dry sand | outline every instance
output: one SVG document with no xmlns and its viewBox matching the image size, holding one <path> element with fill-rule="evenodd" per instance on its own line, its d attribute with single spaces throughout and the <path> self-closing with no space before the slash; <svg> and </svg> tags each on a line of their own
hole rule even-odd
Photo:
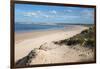
<svg viewBox="0 0 100 69">
<path fill-rule="evenodd" d="M 36 48 L 40 48 L 41 44 L 42 45 L 41 49 L 37 49 L 36 51 L 37 55 L 36 58 L 32 59 L 32 62 L 30 63 L 31 65 L 36 64 L 41 64 L 56 63 L 63 63 L 74 62 L 87 61 L 92 60 L 93 62 L 94 56 L 94 52 L 90 49 L 82 47 L 78 45 L 73 47 L 65 46 L 66 45 L 59 46 L 61 45 L 55 45 L 53 42 L 53 41 L 57 41 L 62 40 L 66 38 L 66 39 L 71 37 L 75 35 L 80 33 L 82 30 L 87 29 L 87 27 L 81 26 L 76 26 L 74 27 L 69 30 L 66 29 L 62 30 L 56 30 L 42 31 L 28 32 L 20 33 L 16 33 L 15 36 L 15 62 L 27 55 L 30 51 Z"/>
</svg>

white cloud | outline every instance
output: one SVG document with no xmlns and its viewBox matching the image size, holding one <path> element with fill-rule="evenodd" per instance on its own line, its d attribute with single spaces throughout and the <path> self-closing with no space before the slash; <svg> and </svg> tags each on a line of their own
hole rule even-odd
<svg viewBox="0 0 100 69">
<path fill-rule="evenodd" d="M 64 16 L 59 16 L 63 18 L 68 18 L 72 19 L 75 18 L 79 18 L 81 16 L 73 15 L 68 15 Z"/>
<path fill-rule="evenodd" d="M 48 15 L 47 15 L 41 15 L 47 18 L 51 17 Z"/>
<path fill-rule="evenodd" d="M 68 9 L 67 12 L 72 12 L 72 10 Z"/>
<path fill-rule="evenodd" d="M 83 16 L 89 17 L 93 17 L 94 15 L 94 11 L 86 10 L 85 9 L 82 13 Z"/>
<path fill-rule="evenodd" d="M 38 14 L 34 12 L 24 12 L 23 15 L 26 16 L 36 16 Z"/>
<path fill-rule="evenodd" d="M 57 11 L 53 10 L 49 12 L 52 12 L 50 13 L 57 14 Z"/>
<path fill-rule="evenodd" d="M 72 15 L 67 17 L 72 18 L 76 18 L 81 17 L 76 15 Z"/>
<path fill-rule="evenodd" d="M 24 12 L 23 14 L 24 16 L 33 17 L 46 18 L 76 18 L 80 16 L 74 15 L 64 15 L 58 13 L 60 13 L 64 13 L 62 12 L 57 13 L 59 12 L 55 11 L 57 10 L 52 10 L 48 12 L 46 11 L 38 11 L 28 12 Z M 67 12 L 72 12 L 72 10 L 67 10 Z M 53 14 L 50 14 L 51 13 Z"/>
<path fill-rule="evenodd" d="M 51 15 L 47 14 L 49 15 L 45 14 L 41 16 L 44 16 L 42 17 L 48 18 L 52 18 L 57 17 L 55 15 Z"/>
<path fill-rule="evenodd" d="M 46 17 L 46 18 L 50 17 L 47 12 L 39 11 L 35 11 L 31 12 L 27 12 L 21 13 L 25 16 L 34 17 Z"/>
<path fill-rule="evenodd" d="M 41 13 L 41 11 L 36 11 L 39 13 Z"/>
</svg>

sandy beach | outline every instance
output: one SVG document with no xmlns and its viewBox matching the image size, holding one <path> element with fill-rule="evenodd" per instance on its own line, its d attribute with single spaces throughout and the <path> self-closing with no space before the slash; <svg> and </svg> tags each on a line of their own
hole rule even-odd
<svg viewBox="0 0 100 69">
<path fill-rule="evenodd" d="M 87 29 L 87 27 L 81 26 L 74 26 L 69 30 L 65 28 L 66 29 L 56 30 L 52 30 L 38 31 L 34 31 L 19 33 L 15 33 L 15 62 L 16 62 L 20 59 L 26 56 L 31 50 L 36 49 L 36 54 L 37 54 L 35 58 L 33 59 L 32 60 L 30 64 L 30 65 L 39 64 L 57 63 L 61 63 L 76 62 L 87 61 L 91 60 L 91 62 L 94 58 L 94 53 L 92 52 L 93 51 L 87 48 L 84 48 L 78 45 L 74 47 L 71 47 L 63 45 L 62 46 L 54 44 L 53 42 L 55 41 L 64 40 L 62 39 L 67 39 L 74 36 L 74 35 L 78 34 L 82 31 L 86 29 Z M 41 46 L 41 50 L 40 48 Z"/>
</svg>

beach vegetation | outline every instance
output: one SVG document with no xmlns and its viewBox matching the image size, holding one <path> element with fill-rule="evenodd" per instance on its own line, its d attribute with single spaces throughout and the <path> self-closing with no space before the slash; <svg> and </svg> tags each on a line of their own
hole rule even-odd
<svg viewBox="0 0 100 69">
<path fill-rule="evenodd" d="M 57 41 L 53 43 L 57 44 L 64 45 L 62 44 L 70 46 L 74 46 L 78 44 L 81 46 L 88 47 L 92 48 L 95 47 L 95 35 L 94 26 L 93 26 L 89 27 L 89 28 L 84 30 L 80 33 L 68 39 L 61 40 L 57 42 Z"/>
</svg>

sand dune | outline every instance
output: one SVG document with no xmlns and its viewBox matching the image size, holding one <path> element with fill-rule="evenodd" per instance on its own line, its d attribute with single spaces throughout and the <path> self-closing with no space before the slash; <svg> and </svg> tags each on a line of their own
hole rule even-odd
<svg viewBox="0 0 100 69">
<path fill-rule="evenodd" d="M 55 49 L 53 46 L 55 45 L 51 44 L 52 43 L 49 44 L 50 46 L 53 45 L 51 48 L 46 47 L 48 48 L 45 49 L 37 50 L 37 54 L 38 53 L 36 57 L 36 58 L 33 59 L 31 63 L 31 65 L 36 64 L 42 64 L 57 63 L 63 63 L 78 62 L 93 61 L 94 57 L 93 59 L 94 54 L 93 54 L 92 50 L 88 49 L 78 46 L 76 48 L 76 46 L 71 48 L 68 46 L 55 46 Z"/>
<path fill-rule="evenodd" d="M 23 33 L 19 33 L 17 34 L 16 32 L 15 39 L 16 39 L 15 44 L 15 62 L 24 57 L 31 51 L 35 49 L 36 49 L 36 54 L 37 54 L 35 58 L 31 60 L 33 61 L 30 62 L 30 65 L 37 64 L 41 64 L 56 63 L 62 63 L 67 62 L 65 63 L 72 62 L 88 61 L 89 61 L 90 58 L 92 62 L 94 58 L 94 54 L 92 50 L 85 48 L 82 47 L 78 45 L 73 47 L 65 46 L 66 45 L 59 46 L 61 45 L 56 45 L 52 42 L 54 41 L 58 41 L 66 38 L 66 39 L 71 37 L 75 35 L 80 33 L 82 30 L 87 29 L 87 27 L 81 26 L 76 26 L 72 28 L 70 29 L 72 30 L 63 29 L 65 30 L 54 30 L 38 32 Z M 27 38 L 24 38 L 25 37 Z"/>
</svg>

